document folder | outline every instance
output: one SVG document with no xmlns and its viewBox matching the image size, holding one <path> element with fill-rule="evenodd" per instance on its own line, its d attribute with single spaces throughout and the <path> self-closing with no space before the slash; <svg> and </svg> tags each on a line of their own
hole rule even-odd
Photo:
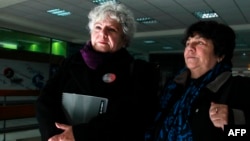
<svg viewBox="0 0 250 141">
<path fill-rule="evenodd" d="M 92 118 L 100 114 L 105 113 L 107 108 L 108 100 L 107 98 L 93 96 L 87 95 L 78 94 L 74 93 L 63 93 L 62 100 L 63 107 L 68 117 L 68 119 L 71 123 L 73 125 L 81 123 L 85 123 L 89 122 Z"/>
</svg>

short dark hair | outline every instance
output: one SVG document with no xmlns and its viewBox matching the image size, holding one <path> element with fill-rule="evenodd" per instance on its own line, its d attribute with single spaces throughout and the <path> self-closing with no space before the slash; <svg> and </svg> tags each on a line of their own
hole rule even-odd
<svg viewBox="0 0 250 141">
<path fill-rule="evenodd" d="M 212 40 L 214 47 L 214 54 L 220 57 L 224 55 L 224 61 L 231 61 L 235 47 L 235 43 L 236 37 L 235 33 L 232 28 L 227 25 L 213 21 L 198 21 L 190 26 L 186 31 L 185 35 L 184 36 L 183 42 L 184 46 L 189 37 L 193 37 L 195 33 L 197 33 L 203 37 Z"/>
</svg>

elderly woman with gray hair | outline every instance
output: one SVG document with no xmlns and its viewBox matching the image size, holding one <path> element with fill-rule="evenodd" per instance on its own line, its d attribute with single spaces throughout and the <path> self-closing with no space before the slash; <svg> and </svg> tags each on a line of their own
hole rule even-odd
<svg viewBox="0 0 250 141">
<path fill-rule="evenodd" d="M 90 41 L 88 41 L 80 51 L 66 59 L 58 71 L 47 83 L 45 87 L 41 90 L 41 94 L 37 101 L 37 117 L 40 127 L 41 136 L 43 141 L 133 141 L 138 141 L 143 140 L 146 126 L 148 126 L 155 111 L 155 103 L 157 99 L 158 73 L 158 68 L 152 63 L 134 59 L 126 49 L 130 43 L 136 30 L 136 25 L 133 14 L 122 4 L 108 2 L 92 9 L 88 15 L 89 19 Z M 63 109 L 62 96 L 65 92 L 71 94 L 75 94 L 102 97 L 109 99 L 106 112 L 98 115 L 86 123 L 71 124 L 66 115 Z"/>
</svg>

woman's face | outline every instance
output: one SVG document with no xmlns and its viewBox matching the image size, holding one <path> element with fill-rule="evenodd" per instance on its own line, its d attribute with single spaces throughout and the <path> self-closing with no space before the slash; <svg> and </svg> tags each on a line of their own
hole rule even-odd
<svg viewBox="0 0 250 141">
<path fill-rule="evenodd" d="M 198 34 L 194 34 L 196 35 L 193 37 L 189 37 L 187 41 L 186 42 L 186 46 L 184 52 L 184 57 L 187 68 L 191 71 L 191 77 L 194 78 L 198 78 L 213 68 L 216 64 L 219 59 L 220 58 L 216 56 L 214 52 L 214 47 L 212 41 L 212 40 L 202 37 Z"/>
<path fill-rule="evenodd" d="M 91 42 L 93 47 L 96 51 L 103 52 L 115 52 L 125 46 L 125 36 L 122 30 L 122 27 L 120 23 L 119 23 L 115 20 L 108 18 L 104 19 L 104 20 L 96 22 L 92 31 L 91 32 Z"/>
</svg>

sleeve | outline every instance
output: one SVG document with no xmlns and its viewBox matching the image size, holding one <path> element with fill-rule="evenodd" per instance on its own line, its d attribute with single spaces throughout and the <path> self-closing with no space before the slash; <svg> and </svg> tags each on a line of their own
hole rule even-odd
<svg viewBox="0 0 250 141">
<path fill-rule="evenodd" d="M 232 85 L 233 87 L 232 92 L 233 90 L 232 95 L 229 99 L 229 104 L 230 102 L 229 109 L 230 107 L 229 114 L 229 124 L 237 125 L 241 125 L 249 127 L 250 119 L 250 110 L 249 112 L 250 102 L 248 96 L 249 85 L 250 83 L 250 79 L 249 77 L 245 77 L 237 76 L 233 78 L 234 80 Z"/>
<path fill-rule="evenodd" d="M 60 130 L 55 127 L 55 122 L 67 123 L 66 119 L 67 118 L 62 115 L 64 115 L 61 104 L 61 92 L 62 82 L 65 82 L 67 77 L 66 78 L 67 74 L 65 73 L 66 65 L 64 62 L 61 67 L 55 75 L 51 78 L 48 81 L 44 87 L 41 91 L 39 96 L 36 102 L 36 116 L 39 126 L 39 128 L 41 135 L 43 141 L 47 141 L 50 137 L 61 132 Z"/>
</svg>

